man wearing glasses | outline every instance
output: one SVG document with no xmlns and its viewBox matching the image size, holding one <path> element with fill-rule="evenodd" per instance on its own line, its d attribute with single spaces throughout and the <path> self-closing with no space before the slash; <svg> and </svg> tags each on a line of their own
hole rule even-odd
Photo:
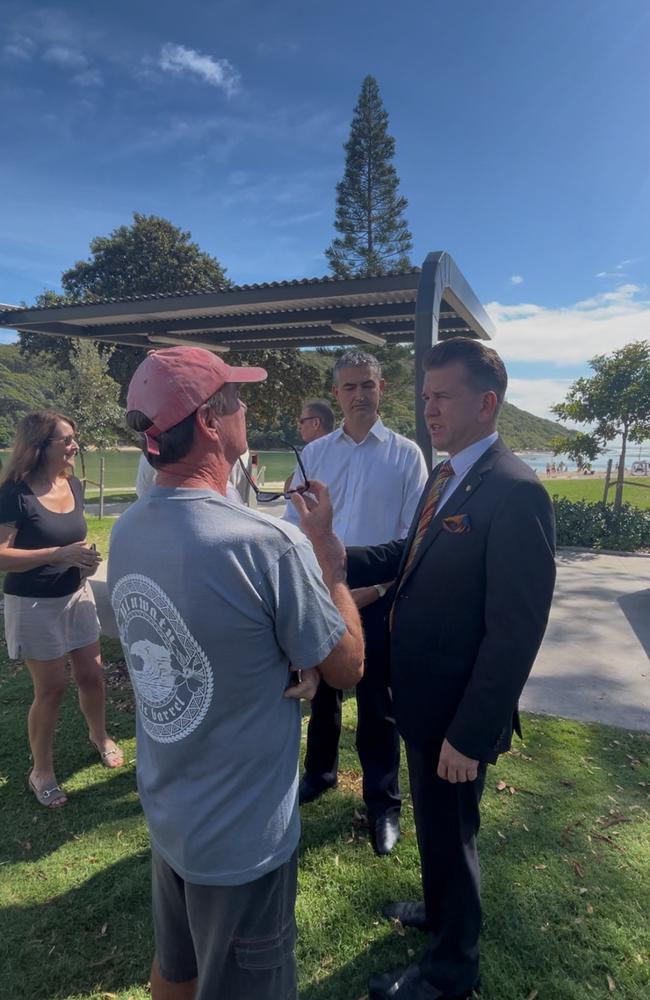
<svg viewBox="0 0 650 1000">
<path fill-rule="evenodd" d="M 343 424 L 336 431 L 307 445 L 301 455 L 304 471 L 297 469 L 292 484 L 296 488 L 306 479 L 323 481 L 329 487 L 334 513 L 334 532 L 347 546 L 374 545 L 406 536 L 427 477 L 425 461 L 417 445 L 385 427 L 377 413 L 385 386 L 378 360 L 364 351 L 350 350 L 337 359 L 333 374 L 333 393 L 343 412 Z M 358 714 L 357 747 L 363 773 L 363 792 L 374 850 L 380 855 L 389 853 L 399 838 L 399 737 L 394 723 L 388 676 L 385 636 L 385 585 L 374 588 L 375 602 L 365 607 L 362 614 L 366 641 L 365 676 L 356 689 Z M 309 803 L 337 784 L 338 754 L 341 726 L 342 692 L 322 681 L 312 704 L 303 777 L 300 786 L 300 802 Z M 297 523 L 295 507 L 288 505 L 284 519 Z"/>
<path fill-rule="evenodd" d="M 136 370 L 128 391 L 127 424 L 141 433 L 157 474 L 157 484 L 121 517 L 112 534 L 107 582 L 137 703 L 137 772 L 140 797 L 151 835 L 156 955 L 151 974 L 152 1000 L 277 1000 L 297 997 L 294 947 L 297 844 L 300 832 L 297 793 L 301 695 L 314 692 L 316 669 L 334 686 L 354 686 L 362 674 L 363 642 L 358 613 L 345 583 L 345 554 L 331 530 L 332 511 L 325 486 L 310 482 L 315 504 L 293 493 L 302 531 L 227 499 L 227 478 L 246 446 L 246 406 L 239 398 L 239 383 L 265 380 L 263 368 L 233 368 L 206 350 L 179 347 L 151 353 Z M 290 688 L 290 669 L 305 672 Z"/>
<path fill-rule="evenodd" d="M 335 416 L 333 410 L 325 400 L 313 399 L 305 402 L 302 407 L 301 413 L 297 421 L 298 430 L 304 444 L 308 444 L 332 432 L 335 425 Z M 288 494 L 295 473 L 291 473 L 287 478 L 284 485 L 284 492 Z"/>
<path fill-rule="evenodd" d="M 299 432 L 304 444 L 308 444 L 317 439 L 331 433 L 335 426 L 335 415 L 329 404 L 325 400 L 315 399 L 306 401 L 303 405 L 302 410 L 297 422 Z"/>
</svg>

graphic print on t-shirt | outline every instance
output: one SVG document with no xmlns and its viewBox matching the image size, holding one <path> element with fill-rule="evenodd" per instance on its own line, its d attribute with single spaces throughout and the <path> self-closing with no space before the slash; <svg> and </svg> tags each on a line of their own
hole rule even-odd
<svg viewBox="0 0 650 1000">
<path fill-rule="evenodd" d="M 176 742 L 188 736 L 200 723 L 205 716 L 213 696 L 213 673 L 208 658 L 191 633 L 176 607 L 162 589 L 150 578 L 140 574 L 128 574 L 119 580 L 113 590 L 111 601 L 144 729 L 151 738 L 160 743 Z"/>
</svg>

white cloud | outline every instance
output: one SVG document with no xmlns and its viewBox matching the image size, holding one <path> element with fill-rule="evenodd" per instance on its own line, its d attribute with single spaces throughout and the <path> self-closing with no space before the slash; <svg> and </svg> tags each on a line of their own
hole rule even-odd
<svg viewBox="0 0 650 1000">
<path fill-rule="evenodd" d="M 57 45 L 49 48 L 42 54 L 44 60 L 61 68 L 78 71 L 85 70 L 88 65 L 88 61 L 84 55 L 77 50 L 61 45 Z"/>
<path fill-rule="evenodd" d="M 620 280 L 621 277 L 626 277 L 627 275 L 624 269 L 629 266 L 640 262 L 644 259 L 640 257 L 624 259 L 615 265 L 612 270 L 604 270 L 596 273 L 596 277 L 600 278 L 615 279 Z"/>
<path fill-rule="evenodd" d="M 509 378 L 507 397 L 507 401 L 522 409 L 541 417 L 557 421 L 557 417 L 551 412 L 551 406 L 564 400 L 568 389 L 574 380 L 570 379 L 557 379 L 543 378 L 537 379 Z"/>
<path fill-rule="evenodd" d="M 558 366 L 584 363 L 596 354 L 609 353 L 633 341 L 650 339 L 650 303 L 644 290 L 633 284 L 624 284 L 615 290 L 580 301 L 569 307 L 554 309 L 527 303 L 506 306 L 494 301 L 486 308 L 496 327 L 495 346 L 507 361 L 550 362 Z"/>
<path fill-rule="evenodd" d="M 35 45 L 32 39 L 26 36 L 15 35 L 10 42 L 3 47 L 3 55 L 16 59 L 28 61 L 32 58 L 35 49 Z"/>
<path fill-rule="evenodd" d="M 92 68 L 88 68 L 72 77 L 72 81 L 77 84 L 84 87 L 100 86 L 103 85 L 103 78 L 101 74 L 98 70 Z"/>
<path fill-rule="evenodd" d="M 516 274 L 510 277 L 510 282 L 515 285 L 519 285 L 523 283 L 524 279 L 522 275 Z"/>
<path fill-rule="evenodd" d="M 239 90 L 240 76 L 229 61 L 225 59 L 217 59 L 209 55 L 205 55 L 179 44 L 167 43 L 161 49 L 159 65 L 163 71 L 178 74 L 194 75 L 204 82 L 222 89 L 230 97 Z"/>
</svg>

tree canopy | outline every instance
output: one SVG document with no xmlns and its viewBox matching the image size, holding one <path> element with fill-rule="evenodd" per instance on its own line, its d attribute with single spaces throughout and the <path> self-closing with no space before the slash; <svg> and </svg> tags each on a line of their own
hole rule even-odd
<svg viewBox="0 0 650 1000">
<path fill-rule="evenodd" d="M 62 295 L 49 291 L 38 297 L 36 305 L 43 306 L 95 301 L 107 298 L 122 298 L 160 293 L 188 292 L 220 287 L 230 283 L 221 264 L 192 241 L 190 233 L 180 229 L 164 218 L 135 212 L 132 224 L 119 226 L 108 236 L 98 236 L 90 241 L 90 258 L 78 261 L 61 275 Z M 54 357 L 60 367 L 70 368 L 71 338 L 55 338 L 29 333 L 20 333 L 21 352 L 28 355 L 46 354 Z M 110 352 L 110 374 L 122 385 L 123 397 L 132 373 L 144 356 L 144 352 L 136 348 L 120 347 Z"/>
<path fill-rule="evenodd" d="M 82 476 L 85 480 L 84 451 L 90 446 L 103 450 L 115 446 L 124 436 L 123 411 L 119 404 L 120 387 L 109 373 L 110 350 L 101 352 L 92 341 L 79 340 L 72 343 L 70 358 L 70 369 L 61 369 L 56 379 L 58 392 L 58 408 L 75 420 L 82 464 Z"/>
<path fill-rule="evenodd" d="M 13 443 L 16 424 L 28 413 L 34 410 L 51 408 L 57 406 L 57 399 L 55 373 L 50 365 L 39 359 L 35 360 L 27 359 L 21 355 L 17 344 L 0 345 L 0 447 L 8 447 Z"/>
<path fill-rule="evenodd" d="M 608 443 L 619 437 L 621 441 L 621 457 L 617 484 L 615 506 L 621 506 L 626 452 L 628 442 L 642 442 L 650 438 L 650 343 L 646 341 L 632 342 L 609 355 L 597 355 L 588 362 L 594 373 L 592 376 L 579 378 L 570 386 L 565 401 L 551 408 L 563 420 L 569 420 L 590 426 L 589 430 L 580 434 L 572 446 L 562 449 L 576 458 L 576 449 L 592 458 L 604 451 Z"/>
<path fill-rule="evenodd" d="M 404 215 L 407 205 L 406 198 L 398 194 L 399 178 L 392 162 L 395 151 L 395 142 L 388 132 L 388 115 L 382 101 L 376 79 L 372 76 L 365 76 L 353 115 L 349 137 L 344 147 L 346 155 L 343 179 L 337 184 L 335 228 L 341 235 L 336 237 L 325 252 L 333 273 L 340 277 L 368 274 L 380 274 L 390 270 L 410 266 L 409 254 L 412 249 L 412 237 Z"/>
<path fill-rule="evenodd" d="M 78 262 L 61 275 L 62 295 L 49 291 L 38 297 L 37 304 L 42 306 L 96 301 L 101 299 L 204 290 L 231 285 L 223 266 L 191 240 L 191 234 L 178 228 L 166 219 L 134 213 L 132 224 L 120 226 L 109 235 L 96 237 L 90 242 L 90 258 Z M 315 392 L 318 380 L 308 357 L 297 352 L 268 350 L 228 356 L 229 363 L 260 364 L 269 371 L 268 382 L 249 391 L 255 402 L 255 427 L 262 428 L 292 408 L 295 399 Z M 47 356 L 62 368 L 71 369 L 74 339 L 20 333 L 21 353 L 32 357 Z M 123 404 L 131 375 L 146 353 L 142 349 L 130 347 L 104 348 L 99 349 L 107 352 L 110 375 L 120 384 Z"/>
</svg>

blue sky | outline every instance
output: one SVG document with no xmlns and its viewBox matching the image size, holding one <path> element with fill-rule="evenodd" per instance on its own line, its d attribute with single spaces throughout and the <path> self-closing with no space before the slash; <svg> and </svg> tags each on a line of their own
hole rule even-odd
<svg viewBox="0 0 650 1000">
<path fill-rule="evenodd" d="M 4 2 L 0 63 L 0 109 L 5 152 L 0 161 L 0 302 L 32 301 L 43 288 L 57 288 L 61 271 L 88 253 L 89 240 L 129 221 L 133 210 L 163 215 L 191 233 L 202 248 L 218 257 L 236 283 L 326 274 L 324 251 L 333 235 L 335 185 L 343 170 L 343 144 L 364 74 L 377 76 L 396 142 L 396 161 L 419 264 L 430 249 L 449 250 L 497 323 L 496 342 L 511 373 L 510 401 L 544 415 L 591 356 L 650 335 L 650 132 L 646 119 L 650 90 L 650 7 L 645 0 L 526 0 L 456 0 L 452 5 L 438 0 L 333 0 L 320 6 L 300 0 L 187 0 L 39 3 Z"/>
</svg>

